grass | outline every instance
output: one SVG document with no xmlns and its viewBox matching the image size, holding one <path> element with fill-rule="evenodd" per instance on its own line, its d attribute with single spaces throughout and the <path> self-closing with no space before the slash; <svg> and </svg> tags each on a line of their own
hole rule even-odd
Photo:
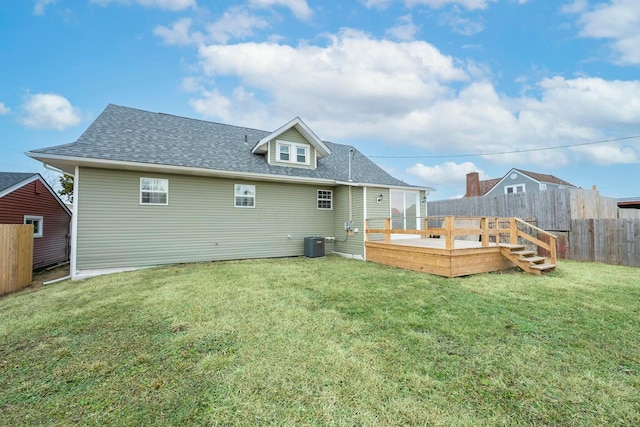
<svg viewBox="0 0 640 427">
<path fill-rule="evenodd" d="M 261 260 L 184 265 L 99 277 L 79 282 L 65 282 L 0 298 L 0 425 L 187 425 L 502 425 L 639 425 L 640 421 L 640 277 L 637 269 L 588 263 L 562 262 L 556 272 L 540 277 L 519 273 L 478 275 L 464 278 L 448 279 L 329 256 L 324 259 Z"/>
</svg>

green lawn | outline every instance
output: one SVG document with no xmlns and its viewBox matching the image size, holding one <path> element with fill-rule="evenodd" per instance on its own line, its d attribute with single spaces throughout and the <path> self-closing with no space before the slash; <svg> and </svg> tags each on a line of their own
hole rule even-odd
<svg viewBox="0 0 640 427">
<path fill-rule="evenodd" d="M 0 425 L 151 425 L 447 425 L 640 425 L 640 269 L 562 261 L 557 271 L 541 277 L 515 272 L 449 279 L 333 257 L 318 259 L 261 260 L 184 265 L 100 277 L 78 282 L 65 282 L 0 298 Z"/>
</svg>

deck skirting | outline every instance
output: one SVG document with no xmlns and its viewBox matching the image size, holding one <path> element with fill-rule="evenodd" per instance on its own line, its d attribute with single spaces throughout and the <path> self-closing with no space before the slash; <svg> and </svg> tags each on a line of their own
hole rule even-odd
<svg viewBox="0 0 640 427">
<path fill-rule="evenodd" d="M 366 261 L 448 277 L 456 277 L 480 273 L 503 270 L 516 266 L 501 254 L 500 246 L 493 246 L 457 249 L 447 249 L 389 243 L 366 241 Z"/>
</svg>

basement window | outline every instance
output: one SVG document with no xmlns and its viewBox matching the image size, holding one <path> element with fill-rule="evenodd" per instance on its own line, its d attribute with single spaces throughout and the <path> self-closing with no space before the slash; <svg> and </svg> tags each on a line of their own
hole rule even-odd
<svg viewBox="0 0 640 427">
<path fill-rule="evenodd" d="M 43 217 L 41 216 L 31 216 L 27 215 L 25 216 L 24 217 L 24 224 L 32 224 L 34 228 L 34 238 L 39 238 L 43 237 Z"/>
<path fill-rule="evenodd" d="M 332 190 L 317 190 L 317 209 L 322 210 L 332 210 Z"/>
<path fill-rule="evenodd" d="M 168 179 L 144 178 L 140 178 L 140 204 L 147 205 L 168 205 Z"/>
<path fill-rule="evenodd" d="M 244 208 L 255 208 L 255 185 L 235 184 L 235 199 L 234 206 Z"/>
</svg>

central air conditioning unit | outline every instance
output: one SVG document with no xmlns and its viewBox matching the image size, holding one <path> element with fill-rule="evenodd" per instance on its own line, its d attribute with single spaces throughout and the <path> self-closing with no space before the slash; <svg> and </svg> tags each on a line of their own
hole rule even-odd
<svg viewBox="0 0 640 427">
<path fill-rule="evenodd" d="M 304 237 L 304 256 L 310 258 L 321 257 L 325 257 L 325 241 L 324 237 Z"/>
</svg>

